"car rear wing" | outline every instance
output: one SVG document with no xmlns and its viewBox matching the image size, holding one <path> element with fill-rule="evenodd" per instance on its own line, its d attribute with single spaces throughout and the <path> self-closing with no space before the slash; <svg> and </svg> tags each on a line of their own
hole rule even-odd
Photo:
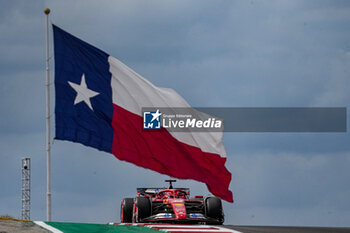
<svg viewBox="0 0 350 233">
<path fill-rule="evenodd" d="M 161 188 L 137 188 L 137 196 L 145 196 L 154 197 L 159 191 L 164 190 L 169 188 L 163 187 Z M 185 191 L 189 196 L 190 194 L 190 189 L 188 188 L 173 188 L 175 189 L 179 189 Z"/>
</svg>

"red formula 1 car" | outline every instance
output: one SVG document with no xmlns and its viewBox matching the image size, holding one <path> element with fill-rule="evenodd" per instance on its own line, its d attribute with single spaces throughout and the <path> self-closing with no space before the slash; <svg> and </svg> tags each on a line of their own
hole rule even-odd
<svg viewBox="0 0 350 233">
<path fill-rule="evenodd" d="M 187 223 L 191 224 L 195 223 L 204 224 L 216 224 L 221 225 L 224 221 L 224 217 L 221 199 L 217 197 L 210 197 L 196 196 L 192 198 L 189 197 L 190 193 L 188 188 L 173 188 L 172 183 L 177 181 L 175 180 L 166 180 L 169 184 L 169 188 L 137 188 L 137 197 L 133 198 L 123 198 L 121 205 L 121 222 L 124 223 L 183 223 Z"/>
</svg>

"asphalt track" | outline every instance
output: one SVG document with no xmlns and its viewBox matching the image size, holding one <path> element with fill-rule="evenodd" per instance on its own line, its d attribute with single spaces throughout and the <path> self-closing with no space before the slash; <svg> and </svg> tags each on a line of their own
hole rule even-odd
<svg viewBox="0 0 350 233">
<path fill-rule="evenodd" d="M 341 228 L 319 227 L 303 227 L 281 226 L 245 226 L 223 225 L 219 226 L 203 225 L 187 225 L 165 224 L 130 224 L 133 225 L 142 226 L 150 228 L 154 230 L 158 230 L 165 231 L 169 233 L 206 233 L 204 232 L 211 233 L 350 233 L 350 228 Z M 117 222 L 113 224 L 119 225 Z"/>
<path fill-rule="evenodd" d="M 246 233 L 350 233 L 350 228 L 341 228 L 319 227 L 305 227 L 277 226 L 239 226 L 225 225 L 224 228 L 231 229 L 239 232 Z"/>
<path fill-rule="evenodd" d="M 302 227 L 280 226 L 244 226 L 224 225 L 220 226 L 200 225 L 187 225 L 165 224 L 127 224 L 123 225 L 118 223 L 102 224 L 71 223 L 46 222 L 46 224 L 42 222 L 38 226 L 38 222 L 25 222 L 4 220 L 0 220 L 0 233 L 38 233 L 43 232 L 78 233 L 82 232 L 87 233 L 94 233 L 98 232 L 105 233 L 155 233 L 159 232 L 176 233 L 256 233 L 350 233 L 350 228 L 340 228 L 318 227 Z M 52 225 L 55 229 L 48 229 L 47 225 Z M 136 228 L 135 226 L 141 226 Z M 117 225 L 119 226 L 112 226 Z"/>
</svg>

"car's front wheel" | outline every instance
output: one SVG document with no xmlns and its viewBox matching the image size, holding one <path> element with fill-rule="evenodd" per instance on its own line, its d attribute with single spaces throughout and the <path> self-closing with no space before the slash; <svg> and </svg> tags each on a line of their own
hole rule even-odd
<svg viewBox="0 0 350 233">
<path fill-rule="evenodd" d="M 148 217 L 151 216 L 151 202 L 149 198 L 145 197 L 137 197 L 134 199 L 133 216 L 133 222 L 135 223 L 143 221 L 141 220 Z"/>
<path fill-rule="evenodd" d="M 204 200 L 205 207 L 205 212 L 206 216 L 217 220 L 219 222 L 216 224 L 223 224 L 224 220 L 224 216 L 223 212 L 222 203 L 221 199 L 217 197 L 209 197 Z"/>
<path fill-rule="evenodd" d="M 130 223 L 132 222 L 133 212 L 134 198 L 124 198 L 121 203 L 121 210 L 120 215 L 121 223 Z"/>
</svg>

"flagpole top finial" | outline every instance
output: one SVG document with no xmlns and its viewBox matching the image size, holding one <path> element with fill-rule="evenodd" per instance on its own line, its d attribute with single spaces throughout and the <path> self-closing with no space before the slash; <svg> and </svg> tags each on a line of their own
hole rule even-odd
<svg viewBox="0 0 350 233">
<path fill-rule="evenodd" d="M 50 12 L 50 9 L 49 8 L 45 8 L 44 11 L 44 12 L 47 16 Z"/>
</svg>

